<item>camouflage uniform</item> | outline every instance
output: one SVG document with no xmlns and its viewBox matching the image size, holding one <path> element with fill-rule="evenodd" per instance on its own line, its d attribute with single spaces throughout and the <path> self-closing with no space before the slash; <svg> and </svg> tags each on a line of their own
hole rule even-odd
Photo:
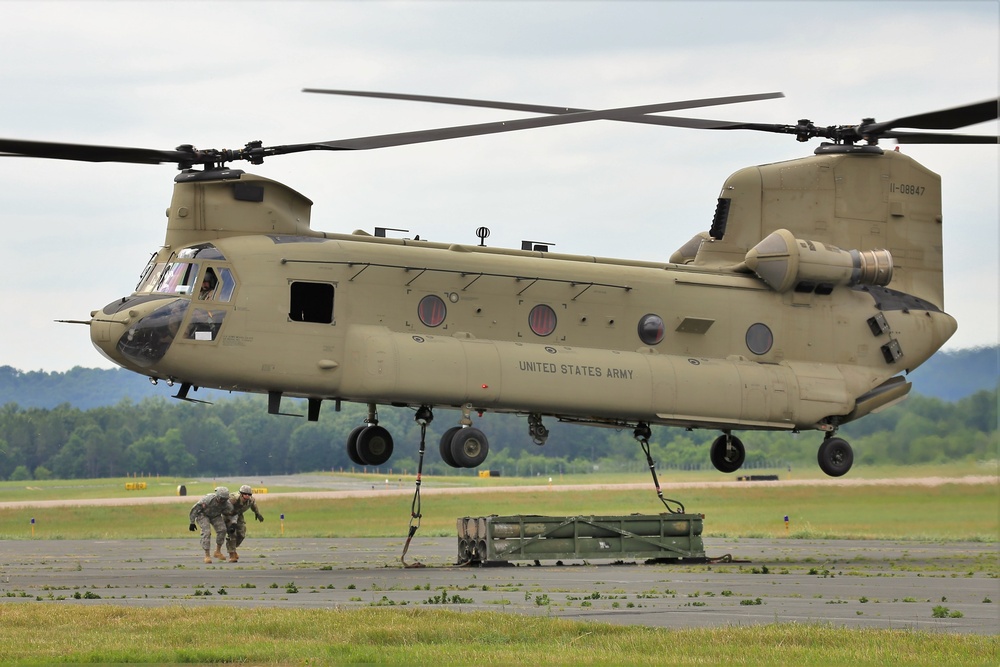
<svg viewBox="0 0 1000 667">
<path fill-rule="evenodd" d="M 264 518 L 258 509 L 252 494 L 252 488 L 248 485 L 243 485 L 237 493 L 230 493 L 229 500 L 232 507 L 232 513 L 225 518 L 228 524 L 235 524 L 235 529 L 226 535 L 226 543 L 230 562 L 238 562 L 237 548 L 241 545 L 246 536 L 247 526 L 243 515 L 248 510 L 252 510 L 258 522 L 263 522 Z"/>
<path fill-rule="evenodd" d="M 200 543 L 205 552 L 205 563 L 212 563 L 209 553 L 211 544 L 211 532 L 214 527 L 216 534 L 216 550 L 214 556 L 220 559 L 225 559 L 221 552 L 221 547 L 227 537 L 227 523 L 224 515 L 232 514 L 233 510 L 232 505 L 229 500 L 229 491 L 224 487 L 217 487 L 215 491 L 205 496 L 192 507 L 189 516 L 190 524 L 189 528 L 193 531 L 196 524 L 201 530 Z"/>
</svg>

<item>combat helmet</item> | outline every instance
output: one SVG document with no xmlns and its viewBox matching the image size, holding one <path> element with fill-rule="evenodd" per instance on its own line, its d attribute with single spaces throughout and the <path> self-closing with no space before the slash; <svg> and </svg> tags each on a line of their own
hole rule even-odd
<svg viewBox="0 0 1000 667">
<path fill-rule="evenodd" d="M 239 490 L 239 493 L 242 494 L 252 495 L 252 487 L 248 485 L 242 485 Z"/>
<path fill-rule="evenodd" d="M 227 487 L 220 486 L 215 489 L 215 496 L 220 499 L 229 499 L 229 491 Z"/>
</svg>

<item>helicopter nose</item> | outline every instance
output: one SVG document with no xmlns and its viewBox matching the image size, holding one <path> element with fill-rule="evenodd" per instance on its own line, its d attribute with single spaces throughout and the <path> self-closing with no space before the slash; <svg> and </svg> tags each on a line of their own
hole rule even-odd
<svg viewBox="0 0 1000 667">
<path fill-rule="evenodd" d="M 101 354 L 117 365 L 139 372 L 149 369 L 163 358 L 178 332 L 189 303 L 189 300 L 161 295 L 137 297 L 127 297 L 111 303 L 99 311 L 93 311 L 90 330 L 92 342 Z"/>
</svg>

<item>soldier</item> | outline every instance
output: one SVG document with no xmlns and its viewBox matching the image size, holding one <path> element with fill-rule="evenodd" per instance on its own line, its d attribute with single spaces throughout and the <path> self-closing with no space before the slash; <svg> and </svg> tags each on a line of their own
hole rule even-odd
<svg viewBox="0 0 1000 667">
<path fill-rule="evenodd" d="M 218 487 L 211 493 L 206 495 L 192 507 L 189 517 L 190 522 L 189 530 L 193 532 L 200 526 L 201 532 L 200 542 L 205 554 L 204 561 L 207 565 L 212 563 L 212 555 L 219 560 L 226 560 L 221 551 L 221 547 L 227 536 L 227 523 L 224 515 L 233 513 L 233 508 L 231 503 L 228 489 L 224 487 Z M 210 555 L 211 532 L 214 527 L 216 534 L 216 549 L 214 554 Z"/>
<path fill-rule="evenodd" d="M 262 523 L 265 519 L 258 509 L 252 494 L 252 488 L 248 485 L 242 485 L 237 493 L 230 494 L 230 503 L 232 507 L 232 515 L 227 517 L 227 522 L 231 524 L 226 537 L 227 548 L 229 555 L 229 562 L 238 562 L 238 556 L 237 549 L 245 539 L 247 529 L 246 522 L 243 516 L 248 509 L 252 510 L 257 520 Z"/>
</svg>

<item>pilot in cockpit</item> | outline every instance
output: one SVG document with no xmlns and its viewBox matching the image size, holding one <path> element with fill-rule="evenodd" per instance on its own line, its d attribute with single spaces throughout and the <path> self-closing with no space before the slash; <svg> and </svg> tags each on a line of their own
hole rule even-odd
<svg viewBox="0 0 1000 667">
<path fill-rule="evenodd" d="M 215 290 L 218 284 L 218 279 L 213 269 L 209 268 L 205 272 L 199 295 L 200 300 L 207 300 L 213 298 Z"/>
</svg>

